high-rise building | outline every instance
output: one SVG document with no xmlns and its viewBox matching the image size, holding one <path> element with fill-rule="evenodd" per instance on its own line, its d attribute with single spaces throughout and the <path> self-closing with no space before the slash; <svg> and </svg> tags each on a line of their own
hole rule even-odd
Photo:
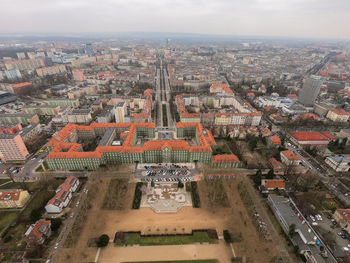
<svg viewBox="0 0 350 263">
<path fill-rule="evenodd" d="M 313 106 L 316 99 L 319 93 L 322 83 L 323 82 L 321 77 L 319 76 L 310 76 L 305 79 L 303 86 L 299 93 L 299 97 L 298 101 L 302 104 L 306 106 Z"/>
<path fill-rule="evenodd" d="M 25 60 L 21 60 L 10 62 L 5 62 L 5 66 L 7 70 L 15 69 L 22 70 L 33 70 L 37 68 L 44 67 L 45 65 L 45 63 L 43 59 L 29 59 Z"/>
<path fill-rule="evenodd" d="M 29 154 L 29 153 L 20 135 L 21 134 L 0 134 L 0 158 L 2 162 L 21 162 L 25 161 Z"/>
</svg>

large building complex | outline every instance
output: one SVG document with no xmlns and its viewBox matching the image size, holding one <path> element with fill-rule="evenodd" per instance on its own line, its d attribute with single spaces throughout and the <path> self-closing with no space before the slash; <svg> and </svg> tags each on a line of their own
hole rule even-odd
<svg viewBox="0 0 350 263">
<path fill-rule="evenodd" d="M 11 62 L 6 62 L 5 65 L 6 69 L 9 70 L 15 69 L 22 70 L 33 70 L 37 68 L 44 67 L 45 67 L 45 63 L 43 59 L 29 59 L 27 60 L 22 60 Z"/>
<path fill-rule="evenodd" d="M 5 208 L 7 209 L 12 208 L 16 209 L 24 207 L 30 198 L 28 191 L 20 189 L 2 189 L 0 192 L 0 208 Z"/>
<path fill-rule="evenodd" d="M 69 124 L 62 129 L 47 145 L 50 152 L 46 159 L 49 168 L 53 170 L 76 170 L 95 169 L 102 165 L 125 163 L 123 164 L 130 164 L 135 162 L 146 163 L 156 163 L 163 162 L 167 163 L 190 162 L 197 161 L 210 164 L 217 166 L 232 167 L 236 167 L 240 165 L 238 158 L 234 155 L 213 156 L 213 152 L 211 146 L 217 145 L 210 131 L 204 129 L 200 123 L 177 123 L 176 139 L 172 140 L 155 140 L 155 123 L 94 123 L 89 126 L 81 126 Z M 84 151 L 84 141 L 96 141 L 96 147 L 88 151 Z M 95 138 L 101 138 L 98 142 Z"/>
<path fill-rule="evenodd" d="M 44 67 L 36 69 L 36 71 L 39 77 L 43 77 L 45 76 L 58 74 L 62 73 L 66 73 L 66 66 L 62 64 L 60 65 L 51 66 L 47 67 Z"/>
<path fill-rule="evenodd" d="M 28 124 L 32 124 L 39 123 L 39 119 L 38 115 L 30 113 L 28 114 L 18 113 L 14 113 L 16 114 L 0 114 L 0 124 L 17 123 L 19 122 L 26 125 Z"/>
<path fill-rule="evenodd" d="M 2 162 L 24 162 L 29 155 L 29 153 L 20 135 L 21 134 L 0 134 L 0 158 Z"/>
</svg>

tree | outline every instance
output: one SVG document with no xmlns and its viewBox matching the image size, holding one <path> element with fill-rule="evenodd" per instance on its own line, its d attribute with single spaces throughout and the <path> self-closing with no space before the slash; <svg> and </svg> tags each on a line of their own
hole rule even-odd
<svg viewBox="0 0 350 263">
<path fill-rule="evenodd" d="M 248 145 L 250 151 L 254 151 L 257 146 L 257 138 L 255 137 L 253 137 L 249 140 Z"/>
<path fill-rule="evenodd" d="M 53 231 L 57 231 L 61 225 L 62 224 L 62 220 L 59 218 L 51 218 L 51 230 Z"/>
<path fill-rule="evenodd" d="M 102 235 L 98 238 L 97 243 L 96 241 L 98 247 L 106 247 L 108 245 L 109 241 L 109 236 L 105 234 Z"/>
<path fill-rule="evenodd" d="M 274 175 L 274 170 L 273 169 L 269 170 L 269 171 L 266 176 L 266 179 L 273 179 L 275 174 Z"/>
<path fill-rule="evenodd" d="M 253 180 L 256 186 L 260 185 L 261 183 L 262 171 L 259 169 L 256 173 L 254 177 L 253 176 Z"/>
<path fill-rule="evenodd" d="M 154 181 L 151 181 L 151 187 L 154 187 L 155 185 Z"/>
<path fill-rule="evenodd" d="M 37 221 L 41 218 L 41 213 L 40 209 L 35 209 L 31 211 L 30 216 L 31 222 L 33 222 L 33 223 Z"/>
<path fill-rule="evenodd" d="M 227 243 L 231 243 L 232 241 L 231 235 L 230 234 L 228 230 L 224 230 L 223 233 L 225 242 Z"/>
<path fill-rule="evenodd" d="M 184 186 L 184 185 L 180 179 L 178 182 L 178 188 L 183 188 Z"/>
<path fill-rule="evenodd" d="M 295 226 L 296 228 L 295 224 L 291 224 L 289 227 L 289 235 L 292 239 L 295 234 Z"/>
</svg>

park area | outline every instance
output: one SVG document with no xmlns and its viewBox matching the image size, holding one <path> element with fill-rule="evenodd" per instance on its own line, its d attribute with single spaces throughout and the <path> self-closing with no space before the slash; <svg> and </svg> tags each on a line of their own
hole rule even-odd
<svg viewBox="0 0 350 263">
<path fill-rule="evenodd" d="M 150 262 L 154 261 L 167 262 L 196 262 L 195 260 L 203 260 L 198 262 L 229 262 L 233 256 L 231 248 L 220 237 L 226 229 L 231 233 L 235 255 L 239 258 L 245 258 L 246 262 L 276 262 L 279 255 L 272 242 L 263 240 L 258 234 L 238 191 L 239 178 L 229 179 L 220 178 L 212 180 L 207 179 L 197 182 L 197 189 L 200 200 L 200 209 L 187 206 L 174 213 L 157 213 L 148 207 L 136 209 L 132 209 L 132 204 L 136 183 L 129 183 L 126 187 L 124 182 L 116 182 L 110 179 L 97 179 L 93 186 L 99 194 L 95 195 L 85 215 L 81 229 L 77 232 L 75 241 L 60 251 L 58 262 L 94 262 L 97 248 L 88 246 L 89 241 L 98 237 L 102 234 L 106 234 L 113 240 L 117 231 L 131 233 L 124 244 L 110 244 L 101 250 L 98 262 L 102 263 L 115 262 Z M 215 230 L 220 239 L 213 239 L 204 232 L 199 232 L 195 230 L 211 230 Z M 112 194 L 111 188 L 119 187 L 124 190 L 123 196 L 116 192 Z M 183 234 L 172 236 L 175 229 Z M 193 235 L 186 235 L 193 232 Z"/>
</svg>

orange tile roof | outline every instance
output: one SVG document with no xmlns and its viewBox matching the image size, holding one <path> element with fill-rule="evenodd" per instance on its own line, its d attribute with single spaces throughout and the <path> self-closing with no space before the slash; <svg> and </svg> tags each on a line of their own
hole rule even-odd
<svg viewBox="0 0 350 263">
<path fill-rule="evenodd" d="M 279 137 L 275 135 L 271 136 L 268 138 L 276 145 L 281 145 L 281 141 Z"/>
<path fill-rule="evenodd" d="M 288 160 L 300 160 L 300 159 L 295 153 L 290 150 L 287 150 L 279 152 L 284 155 Z"/>
<path fill-rule="evenodd" d="M 218 155 L 212 156 L 212 162 L 215 163 L 239 163 L 240 161 L 236 155 L 232 154 L 224 154 L 222 155 Z"/>
<path fill-rule="evenodd" d="M 33 84 L 30 82 L 22 82 L 24 83 L 13 84 L 12 87 L 14 88 L 18 88 L 28 86 Z"/>
<path fill-rule="evenodd" d="M 327 141 L 331 140 L 336 139 L 334 136 L 327 132 L 292 132 L 291 135 L 293 137 L 298 141 Z"/>
<path fill-rule="evenodd" d="M 274 170 L 278 170 L 283 169 L 283 167 L 281 163 L 274 158 L 273 157 L 269 159 L 269 161 L 272 166 Z"/>
<path fill-rule="evenodd" d="M 28 232 L 28 236 L 34 237 L 35 240 L 29 239 L 32 241 L 38 241 L 42 238 L 45 233 L 41 233 L 43 225 L 44 226 L 47 227 L 44 229 L 48 229 L 46 228 L 50 227 L 51 223 L 49 220 L 45 220 L 41 219 L 34 224 L 33 228 L 29 234 Z"/>
<path fill-rule="evenodd" d="M 264 186 L 269 189 L 273 189 L 277 188 L 281 189 L 285 189 L 286 185 L 285 181 L 281 179 L 277 179 L 275 180 L 264 180 L 263 183 L 264 181 Z"/>
<path fill-rule="evenodd" d="M 0 191 L 0 201 L 9 200 L 19 200 L 20 195 L 23 190 L 21 189 L 5 189 Z"/>
</svg>

